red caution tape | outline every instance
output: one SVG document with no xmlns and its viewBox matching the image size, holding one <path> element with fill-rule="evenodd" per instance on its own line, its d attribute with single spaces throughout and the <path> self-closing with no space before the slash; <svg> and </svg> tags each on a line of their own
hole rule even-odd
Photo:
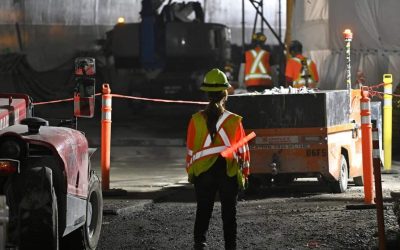
<svg viewBox="0 0 400 250">
<path fill-rule="evenodd" d="M 38 102 L 32 104 L 35 106 L 40 105 L 51 104 L 65 102 L 72 101 L 75 99 L 71 98 L 66 99 L 56 100 L 44 102 Z"/>
<path fill-rule="evenodd" d="M 176 103 L 193 104 L 198 104 L 205 105 L 209 103 L 207 102 L 187 101 L 181 100 L 174 100 L 160 99 L 156 99 L 140 97 L 129 96 L 116 94 L 112 94 L 113 97 L 129 99 L 140 100 L 156 102 L 171 103 Z"/>
<path fill-rule="evenodd" d="M 382 87 L 386 85 L 388 85 L 388 83 L 380 83 L 380 84 L 369 86 L 363 86 L 366 87 L 371 97 L 376 96 L 381 99 L 383 99 L 383 96 L 386 95 L 390 95 L 396 97 L 400 97 L 400 95 L 396 94 L 387 94 L 383 92 L 374 90 L 375 89 Z"/>
<path fill-rule="evenodd" d="M 190 104 L 206 105 L 209 103 L 207 102 L 189 101 L 181 100 L 177 100 L 159 99 L 147 98 L 141 97 L 129 96 L 117 94 L 111 94 L 111 96 L 118 98 L 130 99 L 137 100 L 150 101 L 154 102 L 171 103 Z M 34 106 L 41 105 L 51 104 L 71 101 L 75 100 L 72 98 L 67 98 L 69 99 L 52 100 L 54 101 L 39 102 L 33 103 Z M 101 95 L 101 93 L 98 93 L 94 95 L 97 96 Z"/>
</svg>

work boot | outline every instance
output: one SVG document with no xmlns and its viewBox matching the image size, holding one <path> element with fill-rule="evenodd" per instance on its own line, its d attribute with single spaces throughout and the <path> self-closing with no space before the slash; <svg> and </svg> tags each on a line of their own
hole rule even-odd
<svg viewBox="0 0 400 250">
<path fill-rule="evenodd" d="M 202 243 L 195 243 L 194 246 L 194 250 L 198 250 L 207 249 L 207 244 L 204 242 L 200 242 Z"/>
</svg>

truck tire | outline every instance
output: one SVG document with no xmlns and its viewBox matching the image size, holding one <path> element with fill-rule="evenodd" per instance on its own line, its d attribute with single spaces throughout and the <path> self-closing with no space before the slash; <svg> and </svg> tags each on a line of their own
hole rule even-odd
<svg viewBox="0 0 400 250">
<path fill-rule="evenodd" d="M 346 191 L 348 186 L 348 167 L 346 159 L 344 155 L 342 154 L 341 153 L 341 158 L 339 164 L 339 178 L 338 180 L 333 182 L 332 185 L 332 191 L 335 193 L 342 193 Z"/>
<path fill-rule="evenodd" d="M 61 250 L 87 250 L 96 249 L 100 235 L 101 227 L 102 223 L 103 201 L 100 182 L 99 178 L 96 174 L 92 173 L 89 184 L 89 188 L 87 202 L 86 222 L 83 226 L 67 235 L 63 240 Z"/>
<path fill-rule="evenodd" d="M 103 200 L 101 186 L 99 178 L 96 174 L 92 173 L 89 184 L 88 200 L 87 207 L 87 213 L 86 220 L 83 233 L 84 237 L 84 241 L 86 249 L 96 249 L 100 235 L 102 223 L 103 205 Z"/>
<path fill-rule="evenodd" d="M 19 190 L 24 194 L 19 204 L 18 213 L 19 220 L 17 225 L 19 234 L 19 240 L 18 245 L 20 250 L 29 249 L 54 249 L 59 250 L 59 232 L 58 209 L 56 192 L 53 185 L 52 170 L 46 167 L 37 167 L 23 173 L 21 177 L 22 182 L 16 183 L 23 188 Z"/>
<path fill-rule="evenodd" d="M 22 219 L 20 227 L 21 227 L 20 231 L 21 233 L 19 246 L 21 250 L 26 249 L 41 249 L 48 250 L 59 249 L 59 241 L 58 218 L 58 211 L 57 200 L 54 188 L 52 188 L 51 193 L 51 201 L 44 206 L 33 210 L 27 210 L 21 209 L 21 213 L 20 215 Z M 29 216 L 25 218 L 25 216 Z"/>
</svg>

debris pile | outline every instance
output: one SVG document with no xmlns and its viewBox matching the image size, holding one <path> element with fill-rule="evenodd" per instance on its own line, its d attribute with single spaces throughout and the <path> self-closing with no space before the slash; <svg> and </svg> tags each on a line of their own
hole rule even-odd
<svg viewBox="0 0 400 250">
<path fill-rule="evenodd" d="M 246 91 L 248 90 L 242 89 L 236 89 L 234 94 L 237 95 L 265 95 L 284 94 L 304 94 L 315 93 L 319 91 L 318 89 L 313 89 L 304 87 L 298 88 L 294 88 L 290 86 L 287 88 L 280 86 L 279 88 L 275 87 L 271 89 L 266 89 L 262 92 L 256 92 L 258 91 L 250 92 Z"/>
</svg>

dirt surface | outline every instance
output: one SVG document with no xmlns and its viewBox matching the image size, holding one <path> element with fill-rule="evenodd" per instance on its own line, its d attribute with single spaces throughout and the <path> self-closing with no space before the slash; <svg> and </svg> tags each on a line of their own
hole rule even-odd
<svg viewBox="0 0 400 250">
<path fill-rule="evenodd" d="M 377 215 L 375 209 L 347 209 L 353 205 L 363 205 L 363 188 L 351 186 L 345 194 L 332 194 L 327 189 L 312 182 L 299 182 L 289 187 L 276 187 L 261 190 L 258 194 L 239 197 L 238 206 L 238 249 L 308 249 L 312 248 L 325 249 L 377 249 Z M 153 201 L 117 215 L 108 215 L 104 217 L 103 229 L 98 249 L 192 249 L 193 229 L 196 207 L 193 187 L 188 184 L 179 187 L 167 188 L 153 197 Z M 398 185 L 398 176 L 393 174 L 384 176 L 385 223 L 386 235 L 388 239 L 388 249 L 400 249 L 398 238 L 399 229 L 392 208 L 393 204 L 389 194 L 394 184 Z M 220 203 L 216 201 L 207 239 L 209 249 L 223 249 L 222 222 L 220 216 Z M 134 194 L 120 199 L 128 201 L 135 199 L 136 195 Z"/>
<path fill-rule="evenodd" d="M 105 197 L 104 221 L 98 249 L 191 249 L 193 244 L 193 230 L 196 206 L 193 187 L 187 183 L 172 186 L 164 181 L 179 180 L 183 172 L 184 151 L 183 147 L 186 127 L 193 108 L 182 110 L 170 107 L 162 110 L 157 108 L 157 113 L 146 111 L 143 115 L 121 121 L 117 115 L 113 121 L 111 187 L 127 189 L 128 195 Z M 241 196 L 238 203 L 238 249 L 377 249 L 377 215 L 375 209 L 346 209 L 350 205 L 363 205 L 363 188 L 352 185 L 345 194 L 332 194 L 326 188 L 309 183 L 297 183 L 290 187 L 277 187 L 262 190 L 257 194 L 249 196 Z M 393 211 L 393 202 L 390 195 L 390 191 L 400 191 L 400 179 L 398 174 L 383 175 L 385 208 L 384 212 L 386 235 L 388 239 L 388 249 L 400 249 L 399 230 Z M 208 233 L 207 242 L 210 249 L 223 249 L 222 225 L 220 203 L 216 202 Z M 92 146 L 99 146 L 99 122 L 81 121 L 80 123 Z M 93 163 L 100 176 L 99 162 L 95 154 Z M 177 179 L 172 179 L 168 174 L 173 174 Z M 178 149 L 170 151 L 171 146 Z"/>
</svg>

